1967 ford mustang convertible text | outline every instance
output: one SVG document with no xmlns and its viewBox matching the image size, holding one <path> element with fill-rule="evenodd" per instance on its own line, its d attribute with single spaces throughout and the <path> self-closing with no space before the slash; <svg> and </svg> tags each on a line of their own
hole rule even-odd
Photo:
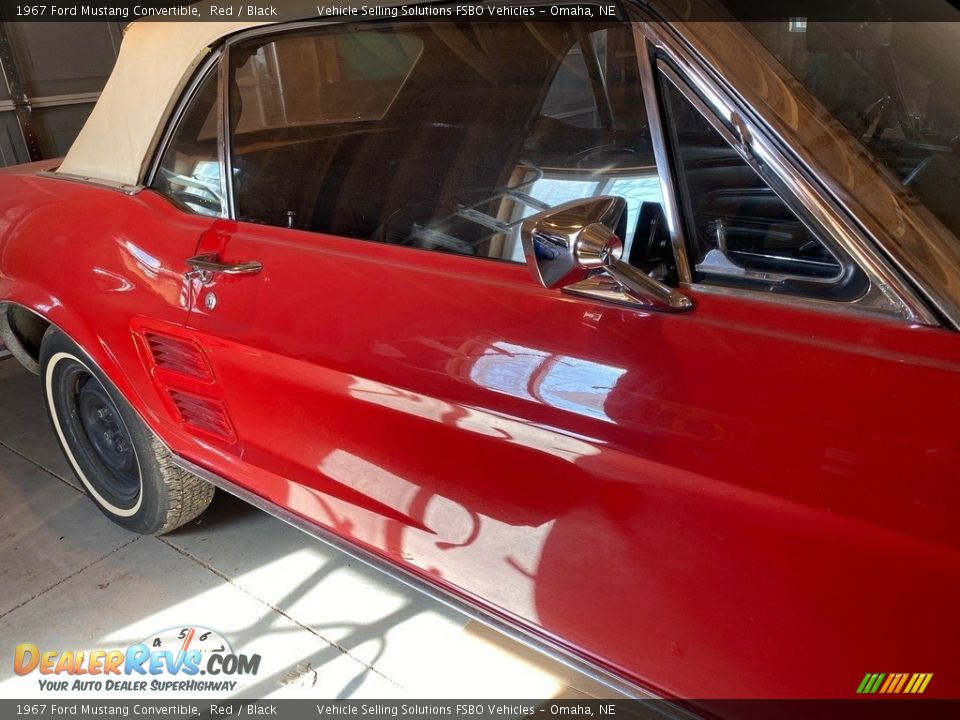
<svg viewBox="0 0 960 720">
<path fill-rule="evenodd" d="M 960 696 L 956 645 L 960 589 L 960 126 L 959 24 L 768 22 L 738 24 L 708 5 L 657 0 L 604 20 L 220 23 L 133 23 L 99 103 L 66 158 L 0 170 L 0 334 L 11 352 L 38 375 L 56 436 L 96 506 L 135 533 L 165 533 L 200 515 L 220 486 L 554 654 L 563 655 L 635 693 L 673 698 L 854 697 L 865 672 L 932 672 L 924 697 Z"/>
</svg>

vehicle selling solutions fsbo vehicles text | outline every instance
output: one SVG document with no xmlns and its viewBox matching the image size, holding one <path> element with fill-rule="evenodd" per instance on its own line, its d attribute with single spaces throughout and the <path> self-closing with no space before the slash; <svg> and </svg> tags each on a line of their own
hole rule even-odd
<svg viewBox="0 0 960 720">
<path fill-rule="evenodd" d="M 315 5 L 317 15 L 321 17 L 369 17 L 387 18 L 410 17 L 428 17 L 489 18 L 493 19 L 547 17 L 578 17 L 593 18 L 597 16 L 616 17 L 616 6 L 608 5 L 595 8 L 588 6 L 552 6 L 533 7 L 518 5 L 478 5 L 470 3 L 458 3 L 451 6 L 389 6 L 373 5 L 353 6 L 331 5 Z"/>
</svg>

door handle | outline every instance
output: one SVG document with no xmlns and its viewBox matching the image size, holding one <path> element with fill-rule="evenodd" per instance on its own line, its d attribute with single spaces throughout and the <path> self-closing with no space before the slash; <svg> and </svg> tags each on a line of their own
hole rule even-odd
<svg viewBox="0 0 960 720">
<path fill-rule="evenodd" d="M 198 255 L 187 259 L 186 262 L 195 272 L 211 274 L 218 273 L 229 275 L 258 274 L 262 269 L 262 264 L 257 261 L 251 261 L 239 263 L 221 263 L 217 253 Z"/>
</svg>

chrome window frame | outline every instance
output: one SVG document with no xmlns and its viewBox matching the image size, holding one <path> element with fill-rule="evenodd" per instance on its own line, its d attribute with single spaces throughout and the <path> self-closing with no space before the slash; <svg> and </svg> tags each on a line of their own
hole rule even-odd
<svg viewBox="0 0 960 720">
<path fill-rule="evenodd" d="M 655 73 L 657 82 L 662 79 L 670 83 L 681 95 L 757 175 L 816 240 L 822 243 L 841 268 L 840 274 L 833 277 L 807 277 L 785 273 L 765 272 L 783 279 L 799 280 L 811 286 L 836 287 L 842 282 L 846 270 L 851 267 L 868 281 L 868 288 L 857 297 L 846 300 L 835 300 L 797 292 L 790 294 L 813 299 L 825 299 L 831 302 L 857 302 L 876 289 L 862 269 L 839 245 L 827 231 L 809 217 L 805 207 L 787 188 L 778 187 L 781 183 L 780 177 L 770 171 L 769 166 L 760 158 L 717 116 L 689 84 L 664 59 L 657 59 Z M 771 291 L 748 285 L 729 285 L 721 281 L 711 279 L 698 284 L 727 287 L 766 293 Z M 681 215 L 681 224 L 689 227 L 691 210 L 685 197 L 678 197 L 678 211 Z M 664 131 L 664 142 L 669 146 L 675 145 Z M 680 181 L 676 180 L 675 187 L 680 195 Z M 684 253 L 688 254 L 691 248 L 689 244 L 684 247 Z M 662 97 L 662 108 L 666 106 L 666 98 Z M 691 278 L 687 283 L 694 284 Z M 662 83 L 657 84 L 658 91 Z"/>
<path fill-rule="evenodd" d="M 774 134 L 753 109 L 714 78 L 715 72 L 684 43 L 667 23 L 653 19 L 649 13 L 636 9 L 632 13 L 639 33 L 647 42 L 647 71 L 655 82 L 655 57 L 666 58 L 677 75 L 700 99 L 722 124 L 732 128 L 739 122 L 751 137 L 749 150 L 778 180 L 817 225 L 821 234 L 828 235 L 867 276 L 870 286 L 861 297 L 850 300 L 831 300 L 796 294 L 773 293 L 759 289 L 733 287 L 693 281 L 691 276 L 681 277 L 680 288 L 697 293 L 725 295 L 831 311 L 895 318 L 906 322 L 931 326 L 941 326 L 940 320 L 865 234 L 856 220 L 835 202 L 823 186 L 791 155 L 781 150 Z M 673 214 L 672 222 L 679 229 L 674 239 L 675 251 L 683 254 L 685 267 L 690 268 L 687 246 L 683 241 L 681 208 L 675 196 L 667 211 Z M 669 145 L 663 125 L 658 122 L 659 136 L 655 138 L 655 146 L 662 145 L 665 160 Z M 738 146 L 733 145 L 745 160 L 749 160 Z M 662 107 L 658 96 L 657 112 Z"/>
<path fill-rule="evenodd" d="M 681 286 L 689 285 L 692 281 L 692 271 L 687 250 L 679 196 L 668 151 L 666 132 L 660 107 L 660 101 L 653 64 L 653 50 L 638 23 L 633 22 L 633 31 L 635 50 L 639 63 L 640 80 L 658 175 L 660 180 L 661 192 L 668 228 L 674 253 L 674 260 Z"/>
<path fill-rule="evenodd" d="M 219 129 L 218 148 L 221 170 L 221 189 L 223 193 L 225 216 L 230 219 L 236 219 L 235 201 L 233 189 L 232 142 L 230 130 L 229 74 L 230 52 L 229 38 L 221 48 L 219 65 L 217 66 L 218 78 L 218 123 Z"/>
<path fill-rule="evenodd" d="M 151 158 L 142 177 L 138 187 L 154 190 L 165 197 L 163 193 L 153 187 L 162 160 L 177 130 L 180 126 L 186 111 L 194 99 L 200 87 L 212 71 L 218 73 L 217 82 L 218 91 L 217 106 L 217 151 L 220 173 L 221 211 L 216 217 L 227 219 L 232 217 L 225 194 L 230 186 L 225 173 L 225 150 L 223 126 L 224 106 L 222 67 L 223 47 L 212 50 L 197 67 L 173 108 L 161 133 L 150 151 Z M 213 217 L 194 213 L 201 217 Z"/>
</svg>

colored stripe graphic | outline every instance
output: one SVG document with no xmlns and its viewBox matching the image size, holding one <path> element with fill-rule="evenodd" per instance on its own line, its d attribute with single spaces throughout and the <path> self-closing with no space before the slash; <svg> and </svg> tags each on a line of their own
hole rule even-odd
<svg viewBox="0 0 960 720">
<path fill-rule="evenodd" d="M 933 673 L 866 673 L 856 691 L 859 694 L 872 694 L 876 693 L 885 694 L 923 694 L 932 679 Z"/>
<path fill-rule="evenodd" d="M 867 673 L 857 691 L 858 693 L 867 694 L 875 693 L 886 676 L 884 673 Z"/>
</svg>

